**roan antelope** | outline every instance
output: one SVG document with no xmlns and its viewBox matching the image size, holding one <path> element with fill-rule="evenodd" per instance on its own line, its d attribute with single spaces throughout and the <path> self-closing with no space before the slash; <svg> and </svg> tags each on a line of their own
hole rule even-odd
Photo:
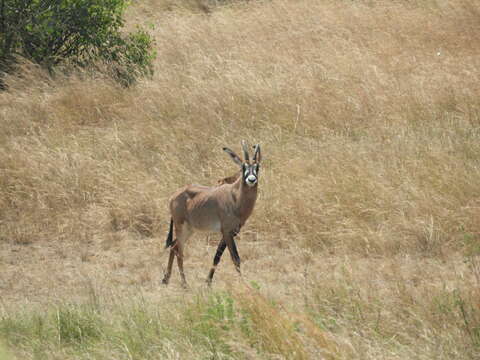
<svg viewBox="0 0 480 360">
<path fill-rule="evenodd" d="M 260 144 L 255 145 L 253 159 L 250 163 L 246 142 L 242 140 L 242 145 L 244 156 L 244 161 L 230 149 L 225 147 L 223 149 L 241 169 L 237 178 L 235 174 L 218 182 L 224 181 L 221 185 L 210 187 L 198 185 L 189 185 L 176 191 L 170 199 L 169 204 L 171 215 L 170 227 L 166 242 L 166 248 L 171 247 L 168 262 L 167 271 L 163 279 L 163 284 L 168 284 L 171 274 L 173 262 L 176 255 L 183 286 L 187 286 L 183 268 L 184 247 L 187 240 L 195 231 L 220 232 L 222 237 L 217 249 L 212 266 L 207 278 L 207 283 L 210 285 L 216 268 L 226 247 L 228 247 L 231 257 L 236 269 L 240 275 L 240 260 L 234 239 L 253 211 L 257 197 L 258 180 L 261 158 Z"/>
</svg>

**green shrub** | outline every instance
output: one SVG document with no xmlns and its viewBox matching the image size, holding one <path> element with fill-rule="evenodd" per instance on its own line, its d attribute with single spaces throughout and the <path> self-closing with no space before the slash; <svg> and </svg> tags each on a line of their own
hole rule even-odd
<svg viewBox="0 0 480 360">
<path fill-rule="evenodd" d="M 128 0 L 0 0 L 0 72 L 10 72 L 17 56 L 21 56 L 52 71 L 56 65 L 68 63 L 83 67 L 101 63 L 105 64 L 122 84 L 129 85 L 139 77 L 152 74 L 153 42 L 147 33 L 140 29 L 128 34 L 123 34 L 119 31 L 124 24 L 123 15 Z"/>
</svg>

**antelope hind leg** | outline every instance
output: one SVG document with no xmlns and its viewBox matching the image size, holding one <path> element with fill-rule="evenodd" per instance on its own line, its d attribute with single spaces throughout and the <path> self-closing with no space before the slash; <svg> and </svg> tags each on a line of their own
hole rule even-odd
<svg viewBox="0 0 480 360">
<path fill-rule="evenodd" d="M 167 285 L 168 285 L 172 270 L 173 261 L 175 256 L 175 249 L 171 247 L 170 251 L 168 263 L 167 268 L 167 272 L 166 272 L 162 281 L 162 284 Z"/>
</svg>

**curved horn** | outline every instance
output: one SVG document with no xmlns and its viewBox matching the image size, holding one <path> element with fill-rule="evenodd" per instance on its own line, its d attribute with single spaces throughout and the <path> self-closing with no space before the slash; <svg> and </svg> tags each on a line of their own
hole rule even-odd
<svg viewBox="0 0 480 360">
<path fill-rule="evenodd" d="M 244 155 L 244 159 L 248 164 L 249 160 L 248 147 L 245 141 L 246 140 L 242 140 L 242 146 Z"/>
<path fill-rule="evenodd" d="M 261 159 L 261 155 L 260 146 L 261 145 L 257 144 L 254 146 L 254 150 L 253 161 L 257 163 L 260 163 Z"/>
</svg>

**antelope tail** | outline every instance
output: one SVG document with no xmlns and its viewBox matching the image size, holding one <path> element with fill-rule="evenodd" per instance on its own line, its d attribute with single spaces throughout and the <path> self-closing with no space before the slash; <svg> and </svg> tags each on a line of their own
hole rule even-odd
<svg viewBox="0 0 480 360">
<path fill-rule="evenodd" d="M 170 226 L 168 236 L 167 236 L 165 249 L 166 249 L 173 246 L 175 243 L 175 241 L 173 239 L 173 218 L 171 218 Z"/>
</svg>

